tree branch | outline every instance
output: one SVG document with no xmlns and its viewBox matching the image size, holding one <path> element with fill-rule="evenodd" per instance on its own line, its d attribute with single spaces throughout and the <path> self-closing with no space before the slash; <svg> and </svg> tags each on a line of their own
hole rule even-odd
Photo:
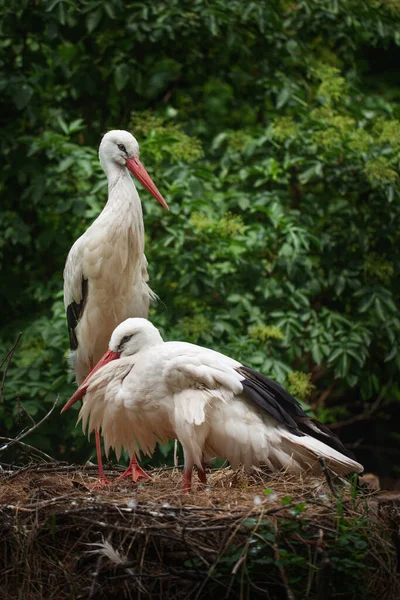
<svg viewBox="0 0 400 600">
<path fill-rule="evenodd" d="M 5 384 L 5 382 L 9 366 L 14 353 L 16 349 L 20 339 L 22 335 L 22 332 L 20 332 L 14 345 L 9 351 L 4 358 L 0 365 L 0 369 L 2 367 L 5 362 L 6 362 L 5 370 L 4 371 L 0 389 L 0 401 L 1 401 Z"/>
<path fill-rule="evenodd" d="M 35 423 L 32 427 L 18 435 L 15 439 L 11 439 L 8 443 L 1 447 L 0 448 L 0 452 L 4 451 L 14 444 L 16 443 L 20 443 L 23 438 L 27 437 L 31 433 L 42 425 L 42 423 L 46 421 L 50 416 L 54 410 L 57 405 L 59 399 L 58 395 L 51 408 L 48 412 L 39 422 Z"/>
<path fill-rule="evenodd" d="M 345 420 L 334 423 L 329 424 L 329 428 L 333 430 L 352 424 L 356 422 L 369 419 L 378 409 L 385 396 L 386 390 L 393 384 L 391 379 L 388 384 L 383 388 L 380 394 L 377 398 L 372 405 L 368 406 L 362 413 L 355 415 Z"/>
<path fill-rule="evenodd" d="M 16 444 L 33 452 L 49 460 L 50 462 L 57 463 L 58 461 L 47 454 L 41 450 L 38 449 L 17 439 L 14 439 L 0 436 L 0 440 L 2 441 L 11 442 L 0 448 L 0 451 L 5 449 L 11 445 Z"/>
<path fill-rule="evenodd" d="M 336 380 L 334 380 L 328 387 L 325 391 L 321 393 L 319 397 L 316 400 L 314 404 L 318 408 L 325 406 L 326 401 L 332 393 L 337 385 Z"/>
</svg>

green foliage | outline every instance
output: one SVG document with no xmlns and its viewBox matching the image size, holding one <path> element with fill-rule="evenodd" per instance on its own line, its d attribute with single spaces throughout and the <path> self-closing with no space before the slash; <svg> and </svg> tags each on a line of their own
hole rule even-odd
<svg viewBox="0 0 400 600">
<path fill-rule="evenodd" d="M 318 87 L 316 92 L 317 96 L 321 98 L 322 102 L 329 106 L 340 100 L 345 92 L 346 84 L 345 78 L 341 76 L 339 69 L 327 64 L 321 63 L 312 71 L 313 77 L 321 82 Z"/>
<path fill-rule="evenodd" d="M 268 339 L 283 340 L 284 338 L 283 331 L 282 333 L 281 329 L 275 326 L 256 325 L 250 327 L 248 331 L 249 337 L 253 338 L 262 342 L 266 342 Z"/>
<path fill-rule="evenodd" d="M 288 375 L 288 380 L 290 384 L 288 387 L 288 391 L 292 394 L 297 397 L 301 400 L 307 400 L 315 388 L 315 385 L 311 381 L 312 374 L 307 374 L 303 372 L 294 371 Z"/>
<path fill-rule="evenodd" d="M 376 598 L 370 582 L 381 559 L 371 536 L 371 522 L 366 511 L 360 510 L 360 499 L 354 498 L 353 508 L 358 507 L 352 514 L 348 503 L 339 498 L 336 511 L 332 517 L 336 522 L 334 528 L 326 527 L 323 532 L 313 520 L 312 505 L 305 501 L 293 503 L 292 496 L 281 497 L 281 506 L 288 508 L 286 515 L 280 516 L 273 522 L 266 517 L 250 517 L 242 522 L 240 532 L 247 535 L 246 543 L 230 543 L 210 573 L 216 588 L 228 578 L 233 594 L 239 587 L 253 597 L 263 597 L 262 591 L 267 587 L 271 598 L 285 597 L 279 592 L 283 581 L 295 598 L 313 597 L 323 589 L 332 598 Z"/>
<path fill-rule="evenodd" d="M 400 51 L 398 2 L 363 0 L 319 1 L 242 3 L 238 0 L 178 0 L 126 5 L 118 0 L 87 2 L 6 3 L 1 7 L 0 84 L 2 95 L 1 151 L 4 166 L 0 174 L 1 355 L 10 348 L 19 330 L 25 332 L 7 377 L 0 415 L 6 433 L 14 433 L 25 424 L 17 408 L 18 397 L 30 413 L 42 417 L 58 392 L 64 402 L 74 387 L 66 358 L 68 345 L 61 295 L 63 266 L 70 246 L 100 212 L 108 193 L 96 152 L 101 135 L 110 128 L 130 128 L 138 138 L 143 162 L 172 209 L 165 214 L 141 187 L 146 229 L 146 248 L 152 287 L 160 299 L 149 315 L 166 338 L 188 340 L 213 347 L 265 372 L 287 387 L 302 401 L 307 399 L 317 416 L 328 422 L 338 417 L 345 419 L 384 396 L 379 408 L 384 411 L 399 401 L 400 335 L 399 299 L 400 229 L 399 189 L 400 119 L 396 82 L 380 73 Z M 93 452 L 75 428 L 76 411 L 48 424 L 37 442 L 59 456 Z M 387 440 L 385 422 L 382 437 Z"/>
<path fill-rule="evenodd" d="M 140 113 L 132 113 L 129 125 L 139 139 L 142 137 L 147 141 L 140 146 L 145 155 L 150 155 L 153 162 L 160 162 L 164 159 L 172 158 L 174 162 L 183 160 L 187 163 L 193 162 L 201 158 L 203 158 L 204 154 L 199 140 L 184 133 L 177 123 L 162 118 L 155 115 L 149 111 L 144 111 Z M 172 118 L 176 115 L 176 111 L 172 108 L 168 111 L 168 115 Z"/>
</svg>

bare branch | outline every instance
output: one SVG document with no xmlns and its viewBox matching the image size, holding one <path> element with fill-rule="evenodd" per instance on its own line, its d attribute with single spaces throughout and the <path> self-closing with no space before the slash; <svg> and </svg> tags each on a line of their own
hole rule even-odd
<svg viewBox="0 0 400 600">
<path fill-rule="evenodd" d="M 19 398 L 17 399 L 18 409 L 21 411 L 25 412 L 25 413 L 33 425 L 36 425 L 36 423 L 32 416 L 23 405 Z M 18 434 L 21 435 L 21 434 L 22 433 Z"/>
<path fill-rule="evenodd" d="M 0 436 L 0 439 L 2 442 L 5 441 L 10 443 L 0 448 L 0 451 L 5 449 L 11 445 L 16 444 L 33 452 L 45 458 L 54 463 L 58 462 L 53 458 L 41 450 L 38 449 L 30 445 L 20 441 L 19 439 L 14 439 Z"/>
<path fill-rule="evenodd" d="M 32 427 L 25 431 L 14 439 L 13 439 L 5 445 L 0 448 L 0 452 L 4 451 L 14 444 L 19 442 L 26 437 L 35 430 L 41 426 L 43 422 L 47 420 L 53 412 L 58 403 L 59 397 L 58 394 L 53 404 L 53 405 L 46 415 L 38 422 L 33 425 Z"/>
<path fill-rule="evenodd" d="M 1 401 L 5 384 L 5 382 L 9 366 L 20 339 L 22 335 L 22 332 L 20 332 L 14 345 L 9 351 L 4 358 L 0 365 L 0 369 L 2 367 L 5 362 L 6 364 L 5 369 L 4 371 L 0 389 L 0 401 Z"/>
<path fill-rule="evenodd" d="M 337 383 L 335 379 L 328 387 L 327 389 L 323 391 L 313 404 L 317 407 L 324 407 L 327 400 L 334 390 L 337 384 Z"/>
<path fill-rule="evenodd" d="M 280 573 L 281 578 L 283 587 L 285 591 L 287 600 L 295 600 L 295 596 L 290 588 L 288 580 L 284 566 L 282 563 L 280 556 L 279 548 L 277 543 L 273 543 L 273 547 L 276 564 Z M 276 532 L 277 534 L 277 529 Z"/>
<path fill-rule="evenodd" d="M 391 379 L 388 384 L 383 388 L 380 394 L 375 401 L 362 412 L 349 418 L 345 420 L 334 423 L 329 423 L 329 428 L 333 430 L 338 429 L 344 426 L 352 424 L 356 422 L 369 419 L 379 408 L 385 396 L 386 391 L 393 384 Z"/>
</svg>

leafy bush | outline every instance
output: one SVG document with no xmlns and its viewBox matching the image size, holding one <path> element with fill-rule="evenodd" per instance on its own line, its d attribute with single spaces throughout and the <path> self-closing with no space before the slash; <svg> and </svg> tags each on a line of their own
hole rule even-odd
<svg viewBox="0 0 400 600">
<path fill-rule="evenodd" d="M 1 150 L 5 165 L 1 173 L 0 260 L 2 271 L 2 338 L 0 352 L 5 355 L 20 329 L 25 333 L 9 372 L 0 409 L 1 420 L 10 435 L 20 428 L 17 396 L 31 415 L 43 415 L 58 392 L 64 402 L 74 387 L 66 359 L 68 343 L 61 296 L 63 266 L 69 247 L 101 210 L 106 196 L 106 181 L 97 161 L 96 146 L 107 128 L 130 128 L 139 140 L 143 161 L 170 205 L 168 215 L 142 190 L 151 285 L 161 299 L 149 316 L 166 336 L 212 346 L 261 370 L 288 387 L 324 421 L 360 419 L 382 409 L 388 416 L 399 399 L 399 176 L 400 128 L 397 87 L 380 73 L 390 68 L 389 56 L 399 56 L 400 3 L 346 0 L 261 3 L 215 0 L 123 5 L 120 1 L 70 3 L 52 0 L 44 4 L 10 2 L 2 8 L 2 45 L 0 85 L 4 95 Z M 73 426 L 76 414 L 52 420 L 37 441 L 58 455 L 89 451 Z M 387 426 L 383 420 L 381 438 L 387 440 Z"/>
</svg>

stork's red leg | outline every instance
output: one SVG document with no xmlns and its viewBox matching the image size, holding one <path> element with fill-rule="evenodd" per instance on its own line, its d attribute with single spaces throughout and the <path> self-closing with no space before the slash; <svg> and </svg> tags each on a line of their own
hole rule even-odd
<svg viewBox="0 0 400 600">
<path fill-rule="evenodd" d="M 99 431 L 95 428 L 96 451 L 97 455 L 98 467 L 98 479 L 94 484 L 89 487 L 93 488 L 101 488 L 112 483 L 106 479 L 104 472 L 101 451 L 101 444 Z M 93 362 L 89 360 L 90 372 L 93 368 Z"/>
<path fill-rule="evenodd" d="M 192 483 L 192 468 L 190 469 L 186 469 L 185 467 L 184 471 L 183 484 L 183 493 L 187 493 L 191 491 Z"/>
<path fill-rule="evenodd" d="M 96 449 L 98 465 L 98 478 L 96 482 L 90 487 L 95 488 L 101 488 L 112 483 L 105 477 L 101 453 L 101 446 L 100 435 L 97 429 L 95 429 Z"/>
<path fill-rule="evenodd" d="M 186 493 L 190 492 L 192 487 L 192 480 L 193 464 L 194 464 L 192 459 L 188 460 L 187 455 L 185 452 L 185 448 L 183 445 L 184 457 L 184 465 L 183 488 L 183 492 Z"/>
<path fill-rule="evenodd" d="M 117 479 L 117 481 L 131 476 L 133 482 L 137 482 L 138 479 L 142 477 L 143 478 L 152 479 L 141 467 L 138 463 L 135 455 L 131 458 L 130 464 L 123 474 Z"/>
<path fill-rule="evenodd" d="M 201 469 L 198 468 L 198 476 L 201 483 L 201 487 L 205 488 L 204 487 L 207 485 L 207 478 L 206 474 L 204 457 L 203 455 L 201 465 Z"/>
</svg>

